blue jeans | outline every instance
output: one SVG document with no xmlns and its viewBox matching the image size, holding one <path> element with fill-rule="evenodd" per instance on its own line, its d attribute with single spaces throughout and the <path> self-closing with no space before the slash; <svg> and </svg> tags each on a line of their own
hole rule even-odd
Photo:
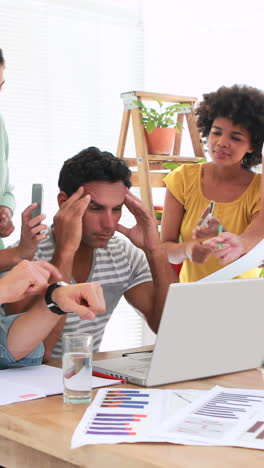
<svg viewBox="0 0 264 468">
<path fill-rule="evenodd" d="M 28 355 L 20 360 L 16 361 L 8 351 L 6 346 L 8 331 L 14 321 L 20 314 L 18 315 L 4 316 L 0 316 L 0 369 L 4 369 L 9 367 L 22 366 L 32 366 L 41 364 L 44 352 L 44 347 L 42 343 L 36 348 Z"/>
</svg>

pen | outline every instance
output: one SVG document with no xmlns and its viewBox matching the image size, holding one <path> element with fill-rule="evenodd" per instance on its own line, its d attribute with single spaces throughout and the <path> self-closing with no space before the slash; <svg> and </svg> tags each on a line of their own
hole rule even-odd
<svg viewBox="0 0 264 468">
<path fill-rule="evenodd" d="M 223 227 L 220 223 L 218 226 L 218 234 L 222 233 L 223 229 Z M 220 243 L 219 241 L 218 246 L 219 249 L 223 247 L 223 245 L 221 241 Z"/>
<path fill-rule="evenodd" d="M 92 375 L 98 377 L 108 379 L 114 380 L 118 380 L 122 382 L 123 383 L 127 383 L 125 379 L 120 378 L 105 374 L 101 373 L 102 372 L 92 371 Z"/>
</svg>

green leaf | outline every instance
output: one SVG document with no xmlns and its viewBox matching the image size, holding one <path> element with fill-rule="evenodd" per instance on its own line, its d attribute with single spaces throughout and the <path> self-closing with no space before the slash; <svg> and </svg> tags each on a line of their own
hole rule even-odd
<svg viewBox="0 0 264 468">
<path fill-rule="evenodd" d="M 173 104 L 169 106 L 162 112 L 163 108 L 163 104 L 160 100 L 156 100 L 156 101 L 160 108 L 158 112 L 155 108 L 147 108 L 142 102 L 138 100 L 132 101 L 139 107 L 143 123 L 145 127 L 150 133 L 156 127 L 167 127 L 171 126 L 175 128 L 178 132 L 182 126 L 176 119 L 178 111 L 182 108 L 191 107 L 190 105 L 185 103 L 179 104 Z M 176 117 L 173 119 L 174 115 Z"/>
<path fill-rule="evenodd" d="M 146 129 L 150 134 L 156 126 L 156 124 L 154 120 L 149 120 L 146 124 Z"/>
<path fill-rule="evenodd" d="M 142 101 L 137 100 L 132 101 L 139 107 L 143 109 L 146 109 L 145 105 L 141 102 Z"/>
<path fill-rule="evenodd" d="M 172 162 L 167 162 L 163 164 L 163 167 L 167 169 L 173 170 L 178 167 L 180 166 L 180 164 Z"/>
</svg>

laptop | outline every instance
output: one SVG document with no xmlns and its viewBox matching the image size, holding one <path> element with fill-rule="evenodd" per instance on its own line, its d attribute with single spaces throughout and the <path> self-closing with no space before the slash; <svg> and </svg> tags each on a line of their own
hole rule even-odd
<svg viewBox="0 0 264 468">
<path fill-rule="evenodd" d="M 263 309 L 264 281 L 261 277 L 256 279 L 241 279 L 202 283 L 196 282 L 171 284 L 169 288 L 160 325 L 152 353 L 134 354 L 119 358 L 94 361 L 93 370 L 126 380 L 131 383 L 148 387 L 230 373 L 256 368 L 260 366 L 264 355 L 264 313 Z"/>
</svg>

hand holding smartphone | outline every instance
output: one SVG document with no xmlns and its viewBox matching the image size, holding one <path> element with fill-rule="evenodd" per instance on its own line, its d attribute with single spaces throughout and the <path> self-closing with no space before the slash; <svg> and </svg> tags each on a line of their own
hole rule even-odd
<svg viewBox="0 0 264 468">
<path fill-rule="evenodd" d="M 206 227 L 208 222 L 211 217 L 212 216 L 215 204 L 215 202 L 214 201 L 210 201 L 210 202 L 199 221 L 198 220 L 197 226 L 204 227 Z"/>
<path fill-rule="evenodd" d="M 32 218 L 36 217 L 37 216 L 42 212 L 43 192 L 43 185 L 41 184 L 33 184 L 32 187 L 32 193 L 31 202 L 32 204 L 36 202 L 38 203 L 38 205 L 32 212 Z"/>
</svg>

